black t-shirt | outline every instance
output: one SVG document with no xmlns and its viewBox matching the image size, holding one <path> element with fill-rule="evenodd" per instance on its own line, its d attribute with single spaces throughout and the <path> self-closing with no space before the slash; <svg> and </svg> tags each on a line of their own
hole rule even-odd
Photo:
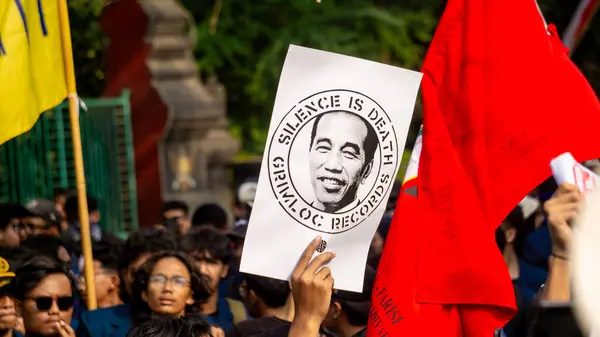
<svg viewBox="0 0 600 337">
<path fill-rule="evenodd" d="M 287 337 L 292 323 L 273 316 L 270 316 L 241 322 L 230 331 L 227 333 L 227 337 L 248 337 L 269 336 L 276 337 L 278 336 Z"/>
</svg>

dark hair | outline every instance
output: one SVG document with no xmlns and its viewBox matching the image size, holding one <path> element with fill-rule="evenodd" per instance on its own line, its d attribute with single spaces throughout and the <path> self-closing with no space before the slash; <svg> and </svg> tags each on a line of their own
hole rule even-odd
<svg viewBox="0 0 600 337">
<path fill-rule="evenodd" d="M 66 188 L 56 187 L 58 188 L 54 188 L 53 193 L 53 195 L 55 199 L 62 196 L 68 197 L 71 193 L 72 195 L 72 191 Z"/>
<path fill-rule="evenodd" d="M 168 211 L 175 210 L 182 210 L 186 216 L 189 212 L 189 207 L 185 202 L 176 200 L 173 200 L 171 201 L 164 202 L 161 208 L 161 213 L 164 213 L 163 214 Z"/>
<path fill-rule="evenodd" d="M 79 215 L 78 196 L 75 194 L 68 196 L 64 206 L 64 210 L 69 221 L 77 220 L 79 219 Z M 89 195 L 87 195 L 88 212 L 98 211 L 98 203 L 97 199 Z"/>
<path fill-rule="evenodd" d="M 374 269 L 377 270 L 380 262 L 381 256 L 381 255 L 375 252 L 372 247 L 369 247 L 369 249 L 367 259 L 367 265 L 368 265 Z"/>
<path fill-rule="evenodd" d="M 503 223 L 507 224 L 509 228 L 515 228 L 518 230 L 522 230 L 524 226 L 524 221 L 525 221 L 523 212 L 521 206 L 516 206 L 507 216 L 503 222 Z"/>
<path fill-rule="evenodd" d="M 92 242 L 92 248 L 93 260 L 99 261 L 104 269 L 118 271 L 120 267 L 121 254 L 122 246 L 119 242 L 109 240 L 103 237 L 101 240 Z"/>
<path fill-rule="evenodd" d="M 347 318 L 350 325 L 355 326 L 366 326 L 368 322 L 371 305 L 371 298 L 376 275 L 376 270 L 370 266 L 366 264 L 364 276 L 363 289 L 361 293 L 345 291 L 335 291 L 332 297 L 332 301 L 338 302 Z"/>
<path fill-rule="evenodd" d="M 290 291 L 288 282 L 280 280 L 249 274 L 244 274 L 248 291 L 252 290 L 265 304 L 272 308 L 278 308 L 282 307 L 286 304 Z"/>
<path fill-rule="evenodd" d="M 224 264 L 228 264 L 233 256 L 233 250 L 229 238 L 224 234 L 211 227 L 193 228 L 180 239 L 180 248 L 186 253 L 192 255 L 195 253 L 203 253 L 208 252 L 211 256 L 211 257 L 220 261 Z"/>
<path fill-rule="evenodd" d="M 211 326 L 205 319 L 198 315 L 186 315 L 182 317 L 158 317 L 145 321 L 140 325 L 131 329 L 128 333 L 126 337 L 207 337 L 211 336 Z"/>
<path fill-rule="evenodd" d="M 198 207 L 195 211 L 192 218 L 192 225 L 196 226 L 209 225 L 219 229 L 226 228 L 228 219 L 227 214 L 224 209 L 220 206 L 216 204 L 205 204 Z"/>
<path fill-rule="evenodd" d="M 159 252 L 176 250 L 178 248 L 175 236 L 173 234 L 157 228 L 143 228 L 131 233 L 123 246 L 120 270 L 126 270 L 132 262 L 136 260 L 144 254 L 149 253 L 159 253 Z"/>
<path fill-rule="evenodd" d="M 136 271 L 132 285 L 132 312 L 138 316 L 134 319 L 138 325 L 151 316 L 151 311 L 146 301 L 142 300 L 142 294 L 147 292 L 149 279 L 156 264 L 161 260 L 167 258 L 176 258 L 184 264 L 190 274 L 190 287 L 193 295 L 192 296 L 195 302 L 193 305 L 186 305 L 186 313 L 196 313 L 199 309 L 199 305 L 207 300 L 210 295 L 206 281 L 200 274 L 196 267 L 192 263 L 186 254 L 175 251 L 170 251 L 154 255 L 150 258 Z"/>
<path fill-rule="evenodd" d="M 60 260 L 58 256 L 58 252 L 60 247 L 64 247 L 70 255 L 72 253 L 62 239 L 58 237 L 51 235 L 42 234 L 40 235 L 30 236 L 25 240 L 21 242 L 21 246 L 26 248 L 36 253 L 51 257 Z"/>
<path fill-rule="evenodd" d="M 118 291 L 119 298 L 124 301 L 127 301 L 129 295 L 126 288 L 126 283 L 120 271 L 123 243 L 117 239 L 109 236 L 103 235 L 101 240 L 97 241 L 92 241 L 92 250 L 93 260 L 100 262 L 104 269 L 116 272 L 120 280 L 120 285 Z"/>
<path fill-rule="evenodd" d="M 76 289 L 74 282 L 68 269 L 57 259 L 47 256 L 36 256 L 23 263 L 16 271 L 16 276 L 10 284 L 11 293 L 13 297 L 21 301 L 25 299 L 26 294 L 36 287 L 43 279 L 52 274 L 63 274 L 69 279 L 72 292 Z"/>
<path fill-rule="evenodd" d="M 17 246 L 10 248 L 5 248 L 1 250 L 0 255 L 11 262 L 10 265 L 10 269 L 13 271 L 17 269 L 22 264 L 32 258 L 36 255 L 34 251 L 27 247 L 23 246 Z"/>
<path fill-rule="evenodd" d="M 23 262 L 29 259 L 34 256 L 34 253 L 29 249 L 18 246 L 13 248 L 8 248 L 4 247 L 0 248 L 0 255 L 7 263 L 6 267 L 8 272 L 15 272 Z M 7 275 L 0 278 L 0 298 L 7 296 L 12 296 L 10 289 L 10 283 L 14 278 L 14 276 Z"/>
<path fill-rule="evenodd" d="M 365 125 L 367 129 L 367 134 L 363 143 L 365 155 L 365 166 L 372 161 L 379 143 L 376 131 L 367 120 L 360 115 L 344 111 L 332 111 L 325 113 L 321 114 L 316 117 L 312 126 L 310 142 L 310 148 L 311 150 L 316 136 L 318 125 L 322 117 L 330 114 L 337 113 L 344 113 L 355 117 L 360 119 Z"/>
<path fill-rule="evenodd" d="M 0 203 L 0 230 L 6 230 L 11 223 L 13 219 L 18 219 L 22 209 L 20 205 L 8 203 Z"/>
<path fill-rule="evenodd" d="M 503 252 L 506 246 L 506 237 L 504 231 L 501 227 L 498 227 L 495 231 L 495 237 L 496 243 L 501 253 Z"/>
</svg>

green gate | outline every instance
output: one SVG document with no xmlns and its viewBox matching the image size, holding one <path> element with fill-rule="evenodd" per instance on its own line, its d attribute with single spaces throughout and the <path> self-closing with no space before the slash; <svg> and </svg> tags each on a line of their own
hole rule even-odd
<svg viewBox="0 0 600 337">
<path fill-rule="evenodd" d="M 88 111 L 81 109 L 80 120 L 87 191 L 91 195 L 98 199 L 101 216 L 101 225 L 105 230 L 122 235 L 138 227 L 136 181 L 134 163 L 129 90 L 125 90 L 119 98 L 85 99 Z M 28 132 L 15 138 L 0 146 L 0 202 L 14 202 L 25 203 L 35 198 L 52 199 L 55 188 L 72 188 L 76 186 L 68 106 L 66 102 L 42 114 L 33 128 Z"/>
</svg>

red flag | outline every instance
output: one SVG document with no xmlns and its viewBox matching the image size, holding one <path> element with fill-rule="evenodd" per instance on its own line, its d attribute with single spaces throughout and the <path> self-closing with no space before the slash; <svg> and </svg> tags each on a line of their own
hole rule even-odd
<svg viewBox="0 0 600 337">
<path fill-rule="evenodd" d="M 600 127 L 600 111 L 597 98 L 586 80 L 571 62 L 553 27 L 547 29 L 534 0 L 449 0 L 427 55 L 423 69 L 424 129 L 416 200 L 401 194 L 382 258 L 374 291 L 369 336 L 407 336 L 424 335 L 476 337 L 492 336 L 495 329 L 504 325 L 514 312 L 514 295 L 508 272 L 494 239 L 494 230 L 515 205 L 529 192 L 550 175 L 549 162 L 554 157 L 569 150 L 578 161 L 600 157 L 595 134 Z"/>
</svg>

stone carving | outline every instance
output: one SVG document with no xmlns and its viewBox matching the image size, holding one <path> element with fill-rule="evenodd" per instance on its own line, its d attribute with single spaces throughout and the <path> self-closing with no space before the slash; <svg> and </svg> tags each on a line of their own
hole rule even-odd
<svg viewBox="0 0 600 337">
<path fill-rule="evenodd" d="M 151 74 L 153 85 L 168 108 L 168 121 L 160 148 L 162 162 L 162 191 L 163 199 L 177 199 L 187 201 L 193 208 L 204 202 L 217 202 L 227 207 L 231 204 L 226 171 L 226 165 L 239 149 L 239 143 L 227 132 L 226 109 L 226 90 L 214 77 L 202 82 L 193 56 L 194 34 L 196 28 L 189 13 L 175 0 L 146 0 L 139 2 L 149 18 L 147 34 L 146 38 L 152 47 L 147 63 Z"/>
<path fill-rule="evenodd" d="M 217 202 L 226 207 L 231 205 L 232 197 L 228 184 L 226 166 L 239 148 L 239 143 L 227 133 L 225 88 L 213 78 L 202 81 L 193 54 L 196 27 L 189 13 L 175 0 L 118 0 L 107 3 L 103 10 L 101 24 L 109 40 L 107 51 L 107 87 L 103 95 L 116 96 L 125 88 L 131 89 L 131 107 L 138 196 L 139 219 L 141 225 L 151 225 L 163 219 L 159 208 L 163 200 L 177 199 L 185 201 L 193 208 L 204 202 Z"/>
</svg>

